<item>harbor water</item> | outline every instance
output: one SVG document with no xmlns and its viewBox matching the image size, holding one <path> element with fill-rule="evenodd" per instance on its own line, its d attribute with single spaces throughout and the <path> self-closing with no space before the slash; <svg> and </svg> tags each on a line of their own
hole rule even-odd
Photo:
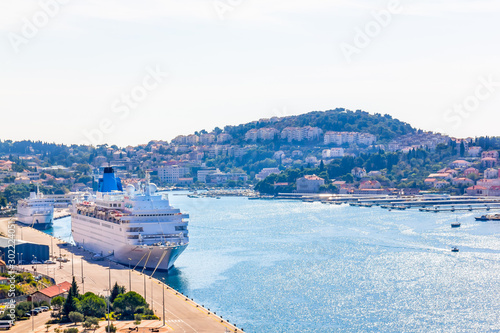
<svg viewBox="0 0 500 333">
<path fill-rule="evenodd" d="M 485 212 L 426 213 L 416 210 L 388 211 L 376 206 L 370 208 L 279 200 L 250 200 L 241 197 L 193 198 L 170 192 L 170 204 L 190 214 L 190 245 L 177 261 L 175 267 L 168 274 L 156 272 L 156 277 L 165 279 L 168 284 L 248 332 L 500 332 L 500 222 L 476 222 L 473 218 Z M 70 236 L 70 217 L 55 221 L 49 232 L 68 240 Z M 457 220 L 462 223 L 460 228 L 451 228 L 450 224 Z M 451 253 L 452 246 L 457 246 L 461 252 Z"/>
</svg>

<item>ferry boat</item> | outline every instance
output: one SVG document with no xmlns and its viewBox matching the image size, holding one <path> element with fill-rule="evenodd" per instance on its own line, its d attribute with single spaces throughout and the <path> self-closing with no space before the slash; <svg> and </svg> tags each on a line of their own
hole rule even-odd
<svg viewBox="0 0 500 333">
<path fill-rule="evenodd" d="M 54 208 L 54 199 L 44 197 L 37 187 L 36 192 L 30 192 L 30 197 L 25 199 L 19 200 L 17 206 L 17 213 L 16 218 L 19 223 L 38 229 L 43 230 L 50 228 L 53 222 Z"/>
<path fill-rule="evenodd" d="M 476 221 L 500 221 L 500 214 L 496 213 L 498 214 L 490 214 L 484 215 L 480 217 L 475 217 Z"/>
<path fill-rule="evenodd" d="M 75 202 L 72 208 L 72 235 L 76 244 L 103 257 L 113 257 L 117 262 L 134 267 L 165 271 L 171 268 L 176 260 L 189 244 L 188 229 L 188 214 L 181 213 L 179 209 L 170 206 L 167 195 L 157 193 L 157 188 L 155 184 L 150 183 L 148 174 L 143 188 L 136 189 L 133 185 L 128 184 L 124 192 L 120 179 L 114 175 L 113 167 L 105 167 L 103 176 L 99 181 L 97 193 L 91 199 L 88 195 L 82 202 Z"/>
</svg>

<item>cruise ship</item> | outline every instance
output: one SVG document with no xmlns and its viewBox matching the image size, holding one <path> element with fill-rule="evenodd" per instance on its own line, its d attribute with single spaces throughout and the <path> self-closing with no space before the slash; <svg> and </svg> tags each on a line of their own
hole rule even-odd
<svg viewBox="0 0 500 333">
<path fill-rule="evenodd" d="M 16 218 L 19 223 L 32 227 L 43 230 L 50 228 L 52 226 L 54 211 L 54 199 L 45 197 L 37 188 L 37 192 L 31 192 L 29 198 L 23 199 L 18 201 Z"/>
<path fill-rule="evenodd" d="M 113 167 L 105 167 L 103 177 L 99 179 L 98 190 L 94 197 L 87 196 L 80 202 L 75 202 L 72 207 L 71 222 L 73 239 L 76 244 L 102 257 L 112 256 L 117 262 L 137 268 L 166 271 L 172 267 L 175 261 L 186 248 L 189 242 L 188 231 L 188 214 L 184 214 L 170 205 L 166 194 L 157 193 L 156 185 L 149 182 L 149 175 L 147 175 L 145 184 L 137 189 L 132 185 L 128 185 L 123 191 L 120 179 L 114 175 Z"/>
</svg>

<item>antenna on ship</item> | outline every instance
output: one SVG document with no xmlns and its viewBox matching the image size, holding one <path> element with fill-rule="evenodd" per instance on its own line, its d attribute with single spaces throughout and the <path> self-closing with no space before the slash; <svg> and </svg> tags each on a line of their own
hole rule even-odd
<svg viewBox="0 0 500 333">
<path fill-rule="evenodd" d="M 146 170 L 145 185 L 145 191 L 147 195 L 150 195 L 150 174 L 149 170 Z"/>
</svg>

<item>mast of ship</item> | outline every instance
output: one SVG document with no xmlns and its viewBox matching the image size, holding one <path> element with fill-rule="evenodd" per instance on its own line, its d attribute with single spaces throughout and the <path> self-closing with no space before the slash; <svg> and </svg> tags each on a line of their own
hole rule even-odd
<svg viewBox="0 0 500 333">
<path fill-rule="evenodd" d="M 145 194 L 148 196 L 150 196 L 151 192 L 150 194 L 150 175 L 149 170 L 146 170 L 145 185 Z"/>
</svg>

